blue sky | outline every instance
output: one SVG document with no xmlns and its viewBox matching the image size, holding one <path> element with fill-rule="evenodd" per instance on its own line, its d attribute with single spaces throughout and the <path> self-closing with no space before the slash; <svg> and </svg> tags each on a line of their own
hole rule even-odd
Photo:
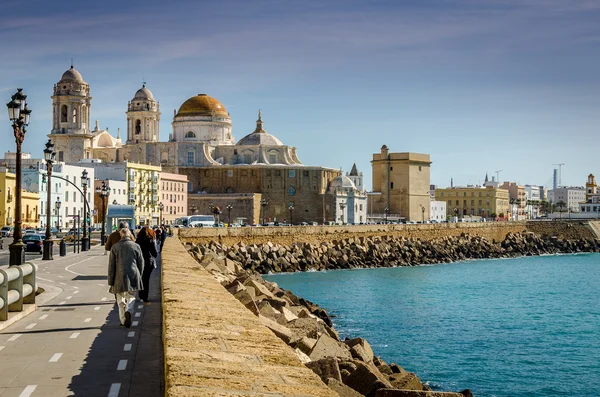
<svg viewBox="0 0 600 397">
<path fill-rule="evenodd" d="M 500 179 L 540 185 L 551 185 L 553 163 L 565 163 L 562 174 L 563 184 L 583 185 L 589 172 L 599 174 L 597 137 L 600 120 L 600 0 L 463 0 L 361 1 L 347 0 L 299 1 L 277 0 L 192 1 L 85 1 L 3 0 L 0 18 L 0 94 L 6 104 L 17 87 L 24 87 L 33 114 L 24 149 L 39 157 L 51 125 L 51 98 L 53 86 L 70 66 L 70 58 L 92 88 L 92 118 L 116 135 L 117 128 L 125 132 L 127 103 L 145 80 L 162 107 L 161 138 L 167 140 L 173 113 L 188 97 L 204 92 L 220 100 L 232 115 L 234 136 L 239 140 L 254 129 L 258 108 L 262 109 L 266 130 L 297 150 L 303 164 L 349 169 L 356 162 L 370 188 L 372 155 L 385 143 L 394 152 L 414 151 L 432 155 L 431 182 L 439 185 L 481 183 L 486 171 L 502 170 Z M 7 116 L 0 126 L 1 136 L 13 136 Z M 0 151 L 14 150 L 14 141 L 1 139 Z"/>
</svg>

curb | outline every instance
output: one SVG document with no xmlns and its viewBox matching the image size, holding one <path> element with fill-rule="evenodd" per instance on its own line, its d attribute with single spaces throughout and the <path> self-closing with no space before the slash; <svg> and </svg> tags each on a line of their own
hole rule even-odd
<svg viewBox="0 0 600 397">
<path fill-rule="evenodd" d="M 25 304 L 22 312 L 10 312 L 7 320 L 0 323 L 0 331 L 5 329 L 19 320 L 32 313 L 37 310 L 37 304 Z"/>
</svg>

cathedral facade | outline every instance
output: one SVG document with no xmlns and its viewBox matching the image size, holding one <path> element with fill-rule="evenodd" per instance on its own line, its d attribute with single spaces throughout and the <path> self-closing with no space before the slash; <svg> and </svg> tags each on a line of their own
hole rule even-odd
<svg viewBox="0 0 600 397">
<path fill-rule="evenodd" d="M 216 207 L 223 209 L 230 206 L 231 218 L 246 218 L 248 223 L 283 221 L 292 216 L 294 223 L 304 222 L 347 221 L 350 217 L 339 217 L 339 205 L 333 204 L 332 195 L 336 189 L 330 189 L 330 183 L 342 174 L 340 170 L 319 166 L 308 166 L 301 163 L 294 147 L 285 145 L 278 138 L 266 132 L 260 111 L 253 131 L 236 142 L 233 134 L 232 121 L 229 113 L 220 101 L 205 94 L 199 94 L 186 100 L 174 114 L 168 141 L 160 141 L 160 105 L 145 84 L 137 91 L 127 105 L 127 121 L 126 142 L 122 143 L 120 130 L 115 138 L 107 130 L 101 130 L 96 122 L 94 129 L 90 129 L 90 115 L 91 103 L 90 88 L 78 71 L 71 67 L 54 87 L 53 104 L 53 127 L 49 137 L 54 141 L 59 161 L 74 163 L 84 159 L 98 159 L 106 163 L 126 161 L 161 166 L 164 171 L 186 175 L 188 179 L 188 197 L 191 204 L 189 213 L 210 213 Z M 248 197 L 254 201 L 248 206 Z"/>
</svg>

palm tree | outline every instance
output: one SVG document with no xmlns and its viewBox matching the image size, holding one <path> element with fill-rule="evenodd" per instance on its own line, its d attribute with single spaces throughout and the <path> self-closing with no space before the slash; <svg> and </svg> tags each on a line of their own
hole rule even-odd
<svg viewBox="0 0 600 397">
<path fill-rule="evenodd" d="M 562 218 L 562 212 L 564 212 L 564 209 L 566 206 L 565 202 L 561 200 L 556 203 L 556 206 L 558 209 L 560 217 L 561 220 Z"/>
</svg>

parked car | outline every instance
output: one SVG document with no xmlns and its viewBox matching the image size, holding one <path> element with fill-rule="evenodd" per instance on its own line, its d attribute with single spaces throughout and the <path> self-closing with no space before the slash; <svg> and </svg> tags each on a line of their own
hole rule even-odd
<svg viewBox="0 0 600 397">
<path fill-rule="evenodd" d="M 37 230 L 35 229 L 27 229 L 23 231 L 23 235 L 28 235 L 37 234 Z"/>
<path fill-rule="evenodd" d="M 77 240 L 81 238 L 82 236 L 82 232 L 81 228 L 78 232 L 76 229 L 72 229 L 64 236 L 64 240 L 67 242 L 72 242 Z"/>
<path fill-rule="evenodd" d="M 5 226 L 0 229 L 0 236 L 3 237 L 11 237 L 14 232 L 14 228 L 10 226 Z"/>
<path fill-rule="evenodd" d="M 40 253 L 42 252 L 43 240 L 43 236 L 36 234 L 28 234 L 24 236 L 23 236 L 22 240 L 23 242 L 26 246 L 25 248 L 26 252 L 36 252 Z"/>
</svg>

